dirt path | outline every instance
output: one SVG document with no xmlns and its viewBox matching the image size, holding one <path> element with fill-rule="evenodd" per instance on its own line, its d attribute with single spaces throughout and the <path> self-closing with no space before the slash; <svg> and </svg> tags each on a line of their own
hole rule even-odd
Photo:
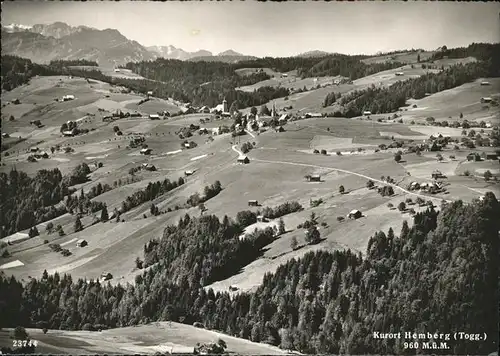
<svg viewBox="0 0 500 356">
<path fill-rule="evenodd" d="M 316 168 L 327 169 L 344 173 L 354 175 L 386 185 L 390 186 L 403 192 L 404 193 L 418 197 L 424 198 L 426 199 L 433 198 L 427 195 L 417 193 L 409 191 L 401 187 L 396 184 L 388 183 L 381 180 L 358 173 L 351 171 L 337 168 L 308 164 L 292 162 L 282 161 L 275 161 L 267 160 L 253 159 L 253 161 L 266 163 L 283 164 L 293 165 L 297 166 L 310 167 Z M 448 202 L 452 202 L 452 200 L 448 200 L 443 198 L 434 198 L 438 199 L 444 200 Z"/>
</svg>

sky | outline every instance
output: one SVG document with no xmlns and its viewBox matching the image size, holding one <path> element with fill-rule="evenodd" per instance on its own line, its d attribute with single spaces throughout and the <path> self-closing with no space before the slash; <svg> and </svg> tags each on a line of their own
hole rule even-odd
<svg viewBox="0 0 500 356">
<path fill-rule="evenodd" d="M 150 2 L 146 1 L 62 2 L 22 1 L 2 2 L 1 24 L 48 24 L 59 21 L 75 26 L 83 25 L 100 29 L 115 28 L 128 38 L 146 46 L 159 45 L 171 45 L 189 51 L 204 49 L 217 53 L 230 49 L 245 54 L 259 56 L 289 56 L 313 50 L 351 54 L 371 54 L 388 51 L 414 48 L 433 49 L 443 45 L 450 47 L 466 46 L 473 42 L 500 42 L 500 3 L 490 2 L 403 2 L 399 1 L 343 2 L 285 2 L 277 3 L 246 1 L 218 2 Z"/>
</svg>

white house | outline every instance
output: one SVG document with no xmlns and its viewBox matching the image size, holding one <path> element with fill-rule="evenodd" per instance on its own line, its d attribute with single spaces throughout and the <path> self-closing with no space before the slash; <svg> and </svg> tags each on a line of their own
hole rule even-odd
<svg viewBox="0 0 500 356">
<path fill-rule="evenodd" d="M 368 115 L 372 115 L 371 111 L 365 111 L 364 110 L 363 115 L 368 116 Z"/>
<path fill-rule="evenodd" d="M 482 86 L 486 86 L 490 85 L 490 82 L 486 81 L 483 81 L 479 84 Z"/>
<path fill-rule="evenodd" d="M 484 97 L 482 98 L 481 99 L 481 103 L 489 103 L 493 100 L 492 99 L 491 97 Z"/>
<path fill-rule="evenodd" d="M 161 117 L 157 114 L 150 114 L 149 117 L 149 119 L 154 120 L 159 120 L 160 118 Z"/>
<path fill-rule="evenodd" d="M 402 76 L 405 74 L 402 72 L 396 72 L 395 75 L 398 76 Z"/>
<path fill-rule="evenodd" d="M 119 73 L 120 71 L 120 69 L 116 68 L 115 67 L 114 72 L 115 72 Z"/>
<path fill-rule="evenodd" d="M 190 176 L 194 174 L 194 171 L 190 170 L 188 170 L 184 172 L 185 176 Z"/>
<path fill-rule="evenodd" d="M 75 99 L 74 95 L 70 95 L 72 94 L 68 95 L 64 95 L 62 99 L 64 101 L 74 100 Z"/>
<path fill-rule="evenodd" d="M 140 150 L 140 153 L 145 155 L 149 155 L 151 153 L 152 149 L 150 148 L 144 148 Z"/>
<path fill-rule="evenodd" d="M 147 94 L 148 96 L 152 96 L 153 95 L 153 91 L 148 91 Z"/>
</svg>

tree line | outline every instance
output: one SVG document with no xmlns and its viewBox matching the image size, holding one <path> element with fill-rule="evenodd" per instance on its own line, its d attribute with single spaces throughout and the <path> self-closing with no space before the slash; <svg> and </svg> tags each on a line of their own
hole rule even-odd
<svg viewBox="0 0 500 356">
<path fill-rule="evenodd" d="M 125 200 L 121 204 L 120 214 L 122 214 L 144 203 L 144 202 L 151 201 L 160 196 L 184 184 L 185 182 L 183 178 L 179 177 L 177 181 L 171 181 L 167 179 L 150 183 L 143 189 L 136 192 L 130 196 L 127 196 Z"/>
<path fill-rule="evenodd" d="M 440 213 L 430 208 L 415 215 L 412 228 L 405 222 L 398 235 L 391 227 L 386 233 L 378 232 L 369 240 L 366 256 L 347 250 L 330 252 L 324 251 L 310 252 L 279 267 L 275 273 L 266 273 L 258 290 L 230 296 L 228 292 L 215 292 L 202 286 L 236 272 L 248 253 L 255 254 L 258 248 L 272 239 L 271 232 L 262 232 L 252 240 L 237 240 L 238 226 L 226 216 L 221 222 L 216 216 L 203 216 L 197 219 L 186 216 L 175 226 L 167 227 L 160 241 L 153 240 L 145 248 L 146 261 L 155 265 L 136 278 L 136 285 L 114 286 L 80 280 L 75 281 L 68 275 L 48 275 L 45 271 L 41 279 L 32 279 L 24 286 L 13 277 L 0 276 L 0 327 L 20 325 L 42 328 L 68 329 L 121 327 L 161 320 L 169 320 L 191 324 L 198 321 L 208 328 L 244 338 L 306 353 L 389 354 L 418 354 L 426 350 L 418 349 L 404 349 L 403 340 L 378 340 L 373 338 L 373 331 L 452 332 L 462 330 L 487 334 L 488 339 L 473 343 L 466 340 L 449 340 L 449 349 L 434 352 L 448 354 L 488 354 L 498 349 L 498 296 L 497 260 L 500 205 L 493 193 L 487 193 L 482 201 L 465 204 L 460 201 L 444 204 Z"/>
<path fill-rule="evenodd" d="M 91 201 L 95 197 L 111 189 L 108 185 L 102 186 L 100 183 L 91 189 L 87 195 L 82 193 L 79 198 L 71 196 L 76 190 L 72 186 L 86 182 L 91 171 L 87 163 L 82 163 L 73 169 L 70 174 L 63 176 L 59 169 L 47 170 L 39 170 L 34 177 L 30 177 L 24 172 L 13 169 L 8 173 L 0 173 L 0 202 L 2 202 L 2 214 L 0 214 L 0 236 L 4 237 L 19 231 L 30 228 L 38 224 L 52 219 L 77 209 L 84 213 L 94 212 L 99 210 L 100 203 Z M 65 205 L 63 197 L 67 197 Z"/>
<path fill-rule="evenodd" d="M 363 90 L 356 90 L 341 97 L 339 104 L 344 107 L 341 115 L 349 118 L 362 115 L 364 111 L 369 111 L 373 114 L 386 113 L 390 113 L 396 111 L 401 107 L 406 106 L 407 99 L 421 99 L 427 95 L 456 87 L 482 77 L 487 77 L 492 74 L 491 70 L 486 62 L 477 62 L 466 64 L 458 64 L 438 73 L 428 73 L 419 77 L 397 82 L 386 88 L 381 88 L 373 86 Z M 329 104 L 333 103 L 331 94 L 325 98 L 325 103 Z"/>
</svg>

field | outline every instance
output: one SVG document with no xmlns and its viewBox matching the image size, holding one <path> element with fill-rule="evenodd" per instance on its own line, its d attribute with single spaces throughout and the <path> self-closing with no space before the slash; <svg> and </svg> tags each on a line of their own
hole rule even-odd
<svg viewBox="0 0 500 356">
<path fill-rule="evenodd" d="M 160 322 L 145 325 L 100 331 L 74 331 L 50 330 L 44 335 L 40 329 L 26 329 L 32 338 L 38 342 L 35 353 L 54 354 L 81 353 L 94 354 L 153 354 L 157 352 L 166 353 L 192 353 L 197 343 L 217 342 L 220 337 L 227 343 L 227 352 L 231 354 L 254 355 L 283 355 L 287 353 L 276 347 L 264 344 L 257 343 L 211 331 L 173 322 Z M 0 346 L 12 346 L 12 341 L 10 337 L 11 330 L 5 329 L 0 332 Z"/>
<path fill-rule="evenodd" d="M 500 177 L 498 161 L 467 162 L 466 156 L 472 150 L 448 148 L 442 152 L 443 162 L 437 161 L 435 152 L 425 152 L 420 156 L 405 153 L 401 162 L 394 161 L 395 149 L 378 151 L 378 145 L 391 143 L 393 139 L 422 142 L 439 133 L 460 138 L 462 129 L 421 125 L 428 115 L 443 120 L 456 119 L 461 111 L 468 120 L 483 120 L 498 124 L 498 108 L 484 108 L 476 103 L 481 97 L 498 95 L 498 80 L 489 79 L 491 86 L 481 86 L 476 82 L 415 101 L 416 107 L 401 112 L 404 123 L 379 123 L 374 120 L 335 118 L 309 119 L 287 122 L 284 132 L 249 133 L 234 139 L 230 134 L 215 135 L 194 133 L 187 139 L 198 145 L 187 150 L 178 132 L 192 124 L 209 129 L 232 124 L 230 119 L 218 120 L 210 114 L 194 114 L 159 120 L 150 120 L 145 116 L 162 110 L 177 111 L 180 107 L 174 101 L 155 98 L 138 106 L 144 97 L 101 82 L 65 77 L 40 77 L 32 79 L 31 83 L 2 94 L 2 131 L 12 136 L 2 142 L 13 144 L 2 155 L 0 171 L 8 173 L 14 167 L 32 176 L 40 169 L 59 168 L 65 175 L 82 162 L 88 163 L 92 171 L 87 182 L 74 187 L 87 193 L 97 182 L 117 187 L 93 199 L 106 203 L 109 211 L 120 207 L 125 199 L 155 181 L 176 180 L 190 170 L 195 173 L 188 176 L 184 185 L 130 210 L 121 216 L 122 221 L 92 224 L 92 215 L 82 218 L 83 231 L 74 232 L 75 217 L 69 213 L 50 221 L 62 226 L 67 235 L 61 237 L 45 232 L 48 222 L 37 225 L 41 235 L 9 246 L 10 257 L 0 257 L 0 269 L 25 281 L 33 277 L 39 278 L 44 270 L 71 274 L 73 278 L 96 279 L 105 271 L 113 275 L 112 284 L 134 283 L 135 277 L 144 271 L 136 269 L 135 259 L 143 256 L 144 243 L 161 236 L 166 225 L 176 224 L 183 215 L 200 216 L 199 208 L 187 208 L 185 204 L 190 195 L 203 192 L 204 187 L 220 180 L 223 189 L 217 196 L 205 202 L 206 214 L 235 218 L 237 211 L 259 209 L 248 206 L 248 200 L 256 199 L 264 207 L 273 207 L 288 201 L 298 201 L 305 210 L 284 216 L 286 232 L 264 249 L 263 255 L 226 279 L 206 287 L 225 292 L 231 285 L 245 291 L 259 286 L 265 273 L 275 271 L 280 264 L 316 249 L 334 250 L 347 248 L 364 254 L 370 237 L 377 231 L 393 227 L 397 235 L 403 221 L 412 219 L 411 214 L 386 206 L 417 197 L 432 201 L 438 208 L 442 200 L 462 199 L 467 202 L 489 191 L 500 194 L 499 184 L 481 179 L 486 169 Z M 197 342 L 215 341 L 221 334 L 174 323 L 157 323 L 99 332 L 50 330 L 45 336 L 38 330 L 28 330 L 40 344 L 40 352 L 61 353 L 153 353 L 167 350 L 190 351 Z M 321 111 L 322 102 L 328 91 L 345 92 L 373 85 L 389 85 L 396 82 L 395 71 L 403 71 L 406 77 L 421 75 L 426 70 L 406 66 L 357 80 L 353 83 L 291 95 L 288 101 L 276 100 L 277 106 L 293 105 L 293 112 Z M 284 352 L 272 347 L 222 335 L 230 352 L 242 354 L 280 354 Z M 410 182 L 432 182 L 431 173 L 437 169 L 444 173 L 447 192 L 434 195 L 406 190 Z M 314 246 L 305 244 L 304 230 L 297 228 L 314 212 L 317 217 L 322 241 Z M 394 178 L 394 196 L 383 197 L 365 185 L 370 179 L 378 186 L 387 185 L 382 176 Z M 60 127 L 69 120 L 78 121 L 79 127 L 90 129 L 87 134 L 74 137 L 62 137 Z M 237 164 L 238 150 L 244 142 L 255 142 L 255 146 L 248 154 L 250 164 Z M 146 138 L 151 155 L 141 155 L 138 148 L 126 148 L 132 137 Z M 117 110 L 137 112 L 142 116 L 105 122 L 101 119 Z M 49 158 L 28 163 L 28 149 L 34 146 L 49 153 Z M 49 248 L 47 243 L 56 243 L 71 251 L 71 256 L 65 257 Z M 364 215 L 356 220 L 338 220 L 355 208 Z M 75 149 L 71 154 L 50 150 L 55 144 Z M 131 170 L 147 163 L 155 166 L 156 171 L 140 170 L 132 175 Z M 67 94 L 75 94 L 75 100 L 63 102 L 53 100 Z M 152 216 L 149 209 L 153 202 L 164 214 Z M 321 175 L 321 182 L 308 182 L 304 177 L 315 174 Z M 78 239 L 88 240 L 88 246 L 80 248 L 75 245 Z M 259 223 L 246 228 L 246 233 L 266 225 Z M 300 247 L 292 251 L 290 243 L 295 237 Z M 29 123 L 39 119 L 44 127 L 37 128 Z M 1 343 L 9 342 L 6 332 L 1 331 Z M 323 201 L 316 207 L 311 207 L 311 199 Z M 118 126 L 123 135 L 115 135 L 113 126 Z M 241 69 L 240 75 L 248 75 L 252 71 Z M 344 195 L 339 192 L 339 186 L 346 188 Z M 19 106 L 11 102 L 20 99 Z M 100 168 L 93 163 L 103 163 Z M 424 208 L 413 206 L 416 211 Z"/>
</svg>

